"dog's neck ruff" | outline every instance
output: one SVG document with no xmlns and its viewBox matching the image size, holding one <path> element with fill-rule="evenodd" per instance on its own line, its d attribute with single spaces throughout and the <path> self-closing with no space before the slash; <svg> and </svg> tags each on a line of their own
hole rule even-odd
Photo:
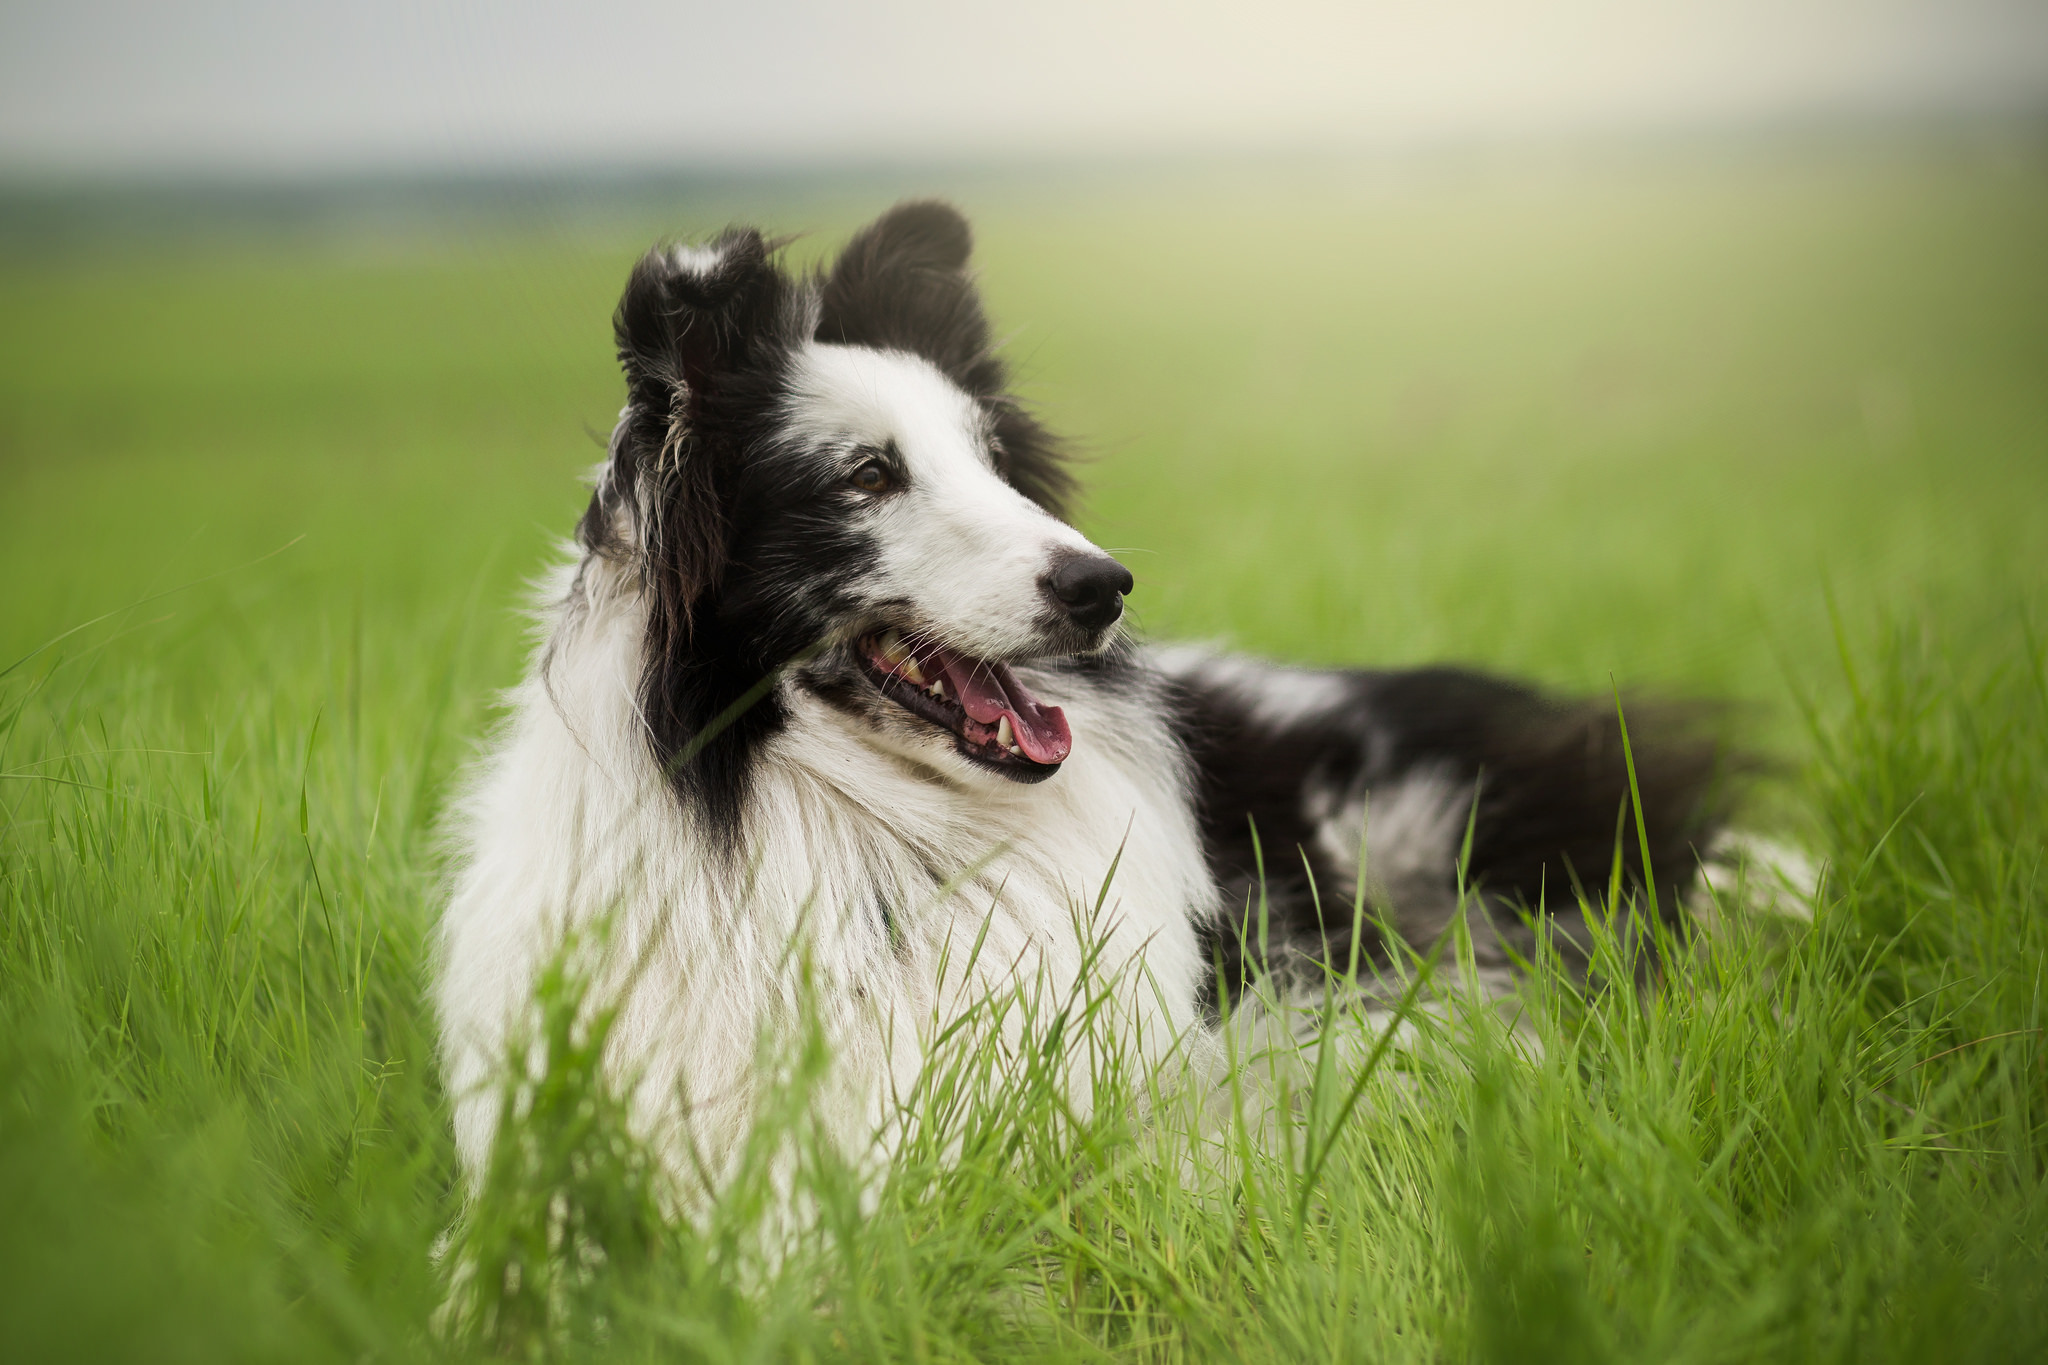
<svg viewBox="0 0 2048 1365">
<path fill-rule="evenodd" d="M 1216 911 L 1188 796 L 1186 765 L 1149 676 L 1133 666 L 1110 686 L 1075 672 L 1016 667 L 979 673 L 964 657 L 925 655 L 983 717 L 994 711 L 1043 753 L 1066 748 L 1056 781 L 1011 782 L 974 764 L 934 767 L 928 749 L 898 748 L 859 717 L 789 677 L 777 686 L 784 722 L 751 749 L 738 870 L 718 854 L 721 834 L 667 782 L 646 741 L 635 700 L 647 606 L 623 569 L 593 555 L 545 585 L 544 636 L 503 731 L 457 808 L 455 833 L 466 854 L 443 926 L 439 1000 L 459 1144 L 470 1170 L 482 1170 L 495 1127 L 503 1077 L 532 1018 L 531 982 L 567 934 L 607 925 L 608 988 L 622 992 L 614 1038 L 630 1052 L 636 1121 L 670 1156 L 731 1154 L 749 1127 L 762 1041 L 789 1026 L 792 983 L 808 971 L 835 1068 L 845 1140 L 855 1148 L 888 1131 L 891 1096 L 910 1093 L 932 1033 L 981 995 L 1036 983 L 1056 999 L 1087 974 L 1135 973 L 1148 980 L 1116 993 L 1144 1052 L 1163 1052 L 1198 1026 L 1199 924 Z M 1091 935 L 1104 950 L 1088 964 Z"/>
</svg>

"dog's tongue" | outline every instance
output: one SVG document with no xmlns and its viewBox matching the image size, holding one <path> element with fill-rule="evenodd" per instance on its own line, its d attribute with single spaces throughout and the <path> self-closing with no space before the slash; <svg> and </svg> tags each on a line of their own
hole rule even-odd
<svg viewBox="0 0 2048 1365">
<path fill-rule="evenodd" d="M 970 718 L 984 725 L 995 725 L 1005 713 L 1009 716 L 1016 743 L 1026 757 L 1039 764 L 1058 764 L 1068 757 L 1072 747 L 1071 735 L 1061 708 L 1043 705 L 1027 691 L 1006 665 L 959 656 L 940 648 L 932 659 L 944 672 L 950 688 Z"/>
</svg>

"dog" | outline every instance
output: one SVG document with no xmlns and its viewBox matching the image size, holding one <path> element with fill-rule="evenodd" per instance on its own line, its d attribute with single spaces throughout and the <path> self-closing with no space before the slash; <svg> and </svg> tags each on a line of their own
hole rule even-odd
<svg viewBox="0 0 2048 1365">
<path fill-rule="evenodd" d="M 1469 904 L 1473 962 L 1504 973 L 1534 932 L 1527 911 L 1550 911 L 1563 943 L 1612 871 L 1674 915 L 1727 822 L 1727 754 L 1676 711 L 1630 710 L 1631 760 L 1612 701 L 1566 700 L 1470 670 L 1305 671 L 1193 647 L 1142 646 L 1122 619 L 1133 576 L 1067 520 L 1075 486 L 1056 440 L 1012 391 L 969 269 L 970 226 L 944 203 L 907 202 L 858 232 L 828 269 L 799 274 L 752 228 L 651 251 L 633 268 L 613 320 L 627 397 L 572 548 L 541 586 L 536 652 L 452 812 L 453 884 L 439 930 L 435 994 L 460 1154 L 472 1174 L 484 1168 L 542 969 L 568 938 L 602 923 L 599 960 L 617 997 L 605 1058 L 644 1133 L 716 1163 L 737 1150 L 763 1091 L 759 1042 L 810 1009 L 832 1056 L 832 1105 L 850 1143 L 883 1130 L 951 1008 L 1029 976 L 1058 993 L 1092 972 L 1119 983 L 1114 1008 L 1144 1060 L 1205 1035 L 1254 979 L 1308 978 L 1335 956 L 1432 945 Z M 1382 926 L 1354 945 L 1353 895 L 1371 902 Z"/>
</svg>

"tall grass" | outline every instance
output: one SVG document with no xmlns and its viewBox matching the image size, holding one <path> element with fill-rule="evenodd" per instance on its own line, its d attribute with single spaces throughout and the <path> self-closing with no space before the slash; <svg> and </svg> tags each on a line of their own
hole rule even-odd
<svg viewBox="0 0 2048 1365">
<path fill-rule="evenodd" d="M 1478 1005 L 1419 1015 L 1353 1097 L 1367 1024 L 1338 1015 L 1290 1066 L 1245 1057 L 1236 1090 L 1196 1106 L 1177 1075 L 1136 1074 L 1093 1052 L 1095 1107 L 1077 1118 L 1062 1071 L 1087 1039 L 1102 996 L 1016 1002 L 1022 1018 L 968 1020 L 904 1104 L 912 1123 L 885 1177 L 861 1171 L 808 1116 L 823 1061 L 802 1036 L 773 1065 L 786 1080 L 723 1196 L 683 1221 L 596 1071 L 602 1040 L 571 977 L 550 977 L 546 1072 L 465 1214 L 418 992 L 428 908 L 399 853 L 418 834 L 345 816 L 337 737 L 256 706 L 200 755 L 136 753 L 161 725 L 144 690 L 56 701 L 62 667 L 10 685 L 8 745 L 71 755 L 15 774 L 6 852 L 6 1289 L 15 1348 L 31 1354 L 290 1358 L 487 1353 L 658 1358 L 1099 1355 L 1278 1358 L 2012 1359 L 2048 1345 L 2048 1107 L 2041 766 L 2048 758 L 2047 664 L 1958 671 L 1922 632 L 1903 633 L 1851 656 L 1860 704 L 1814 727 L 1831 872 L 1812 924 L 1728 911 L 1642 995 L 1625 984 L 1579 991 L 1570 973 L 1539 960 L 1512 1018 Z M 792 1197 L 813 1211 L 789 1245 L 767 1245 L 761 1229 Z M 1631 982 L 1626 934 L 1597 945 L 1595 978 Z"/>
<path fill-rule="evenodd" d="M 736 1175 L 686 1220 L 593 1068 L 603 1032 L 572 972 L 550 982 L 544 1072 L 471 1205 L 463 1198 L 424 1003 L 441 797 L 520 648 L 503 603 L 573 508 L 574 416 L 604 420 L 602 317 L 615 261 L 568 247 L 320 264 L 164 258 L 152 281 L 121 281 L 93 262 L 5 277 L 0 619 L 0 1313 L 9 1359 L 810 1358 L 1997 1360 L 2048 1354 L 2048 807 L 2048 628 L 2041 616 L 2048 409 L 2041 393 L 2048 189 L 2022 175 L 1897 166 L 1793 182 L 1770 170 L 1532 199 L 1467 185 L 1365 205 L 1301 191 L 1288 204 L 1314 252 L 1208 333 L 1173 322 L 1193 262 L 1231 249 L 1239 218 L 1172 195 L 986 214 L 992 280 L 1007 311 L 1060 324 L 1025 348 L 1055 414 L 1126 443 L 1099 450 L 1097 536 L 1134 549 L 1148 626 L 1228 634 L 1292 654 L 1382 659 L 1448 652 L 1603 689 L 1607 674 L 1758 699 L 1758 732 L 1791 767 L 1760 817 L 1799 834 L 1829 867 L 1810 922 L 1726 907 L 1645 989 L 1584 989 L 1540 959 L 1513 1007 L 1461 1003 L 1455 942 L 1396 1050 L 1355 1015 L 1327 1020 L 1298 1058 L 1240 1056 L 1239 1079 L 1195 1106 L 1180 1068 L 1149 1075 L 1087 1044 L 1101 996 L 994 1002 L 934 1058 L 886 1170 L 860 1166 L 812 1118 L 825 1061 L 800 1030 L 762 1055 L 781 1082 Z M 1578 411 L 1576 361 L 1620 336 L 1701 362 Z M 1392 353 L 1424 355 L 1465 398 L 1412 413 Z M 88 365 L 109 316 L 129 327 L 131 385 L 108 396 Z M 1244 338 L 1307 329 L 1310 384 Z M 1911 391 L 1910 418 L 1859 397 L 1874 365 Z M 1634 935 L 1601 942 L 1599 980 L 1629 982 Z M 1351 240 L 1406 247 L 1412 270 L 1337 250 Z M 1101 1101 L 1077 1112 L 1064 1073 L 1092 1066 Z M 1350 365 L 1379 396 L 1315 387 Z M 1614 222 L 1655 226 L 1615 255 Z"/>
</svg>

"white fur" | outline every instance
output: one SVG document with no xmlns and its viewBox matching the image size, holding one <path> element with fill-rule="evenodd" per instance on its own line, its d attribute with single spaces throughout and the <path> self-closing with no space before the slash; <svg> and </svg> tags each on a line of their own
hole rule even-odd
<svg viewBox="0 0 2048 1365">
<path fill-rule="evenodd" d="M 1728 831 L 1716 840 L 1701 863 L 1701 884 L 1696 888 L 1691 908 L 1696 916 L 1709 925 L 1718 924 L 1724 904 L 1739 903 L 1752 910 L 1798 920 L 1812 920 L 1828 869 L 1805 852 L 1785 842 L 1741 831 Z"/>
<path fill-rule="evenodd" d="M 1339 791 L 1311 784 L 1303 803 L 1320 850 L 1353 878 L 1364 872 L 1371 901 L 1413 910 L 1444 898 L 1439 888 L 1445 869 L 1456 865 L 1475 791 L 1471 784 L 1457 781 L 1446 772 L 1428 767 L 1406 773 L 1381 789 Z M 1355 884 L 1332 889 L 1348 899 Z"/>
<path fill-rule="evenodd" d="M 679 271 L 701 276 L 711 273 L 725 257 L 722 252 L 709 246 L 690 244 L 676 244 L 669 248 L 668 255 L 672 266 Z"/>
<path fill-rule="evenodd" d="M 1245 703 L 1252 721 L 1278 729 L 1329 711 L 1347 698 L 1350 684 L 1339 675 L 1285 667 L 1260 660 L 1225 654 L 1211 647 L 1184 645 L 1162 648 L 1153 652 L 1154 663 L 1166 674 L 1235 694 Z M 1355 858 L 1357 850 L 1355 841 L 1347 856 Z"/>
</svg>

